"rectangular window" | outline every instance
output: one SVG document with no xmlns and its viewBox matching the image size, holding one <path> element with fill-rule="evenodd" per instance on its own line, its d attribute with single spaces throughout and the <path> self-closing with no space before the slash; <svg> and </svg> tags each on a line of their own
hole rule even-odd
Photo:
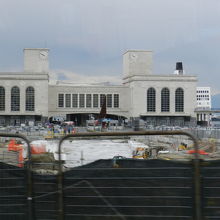
<svg viewBox="0 0 220 220">
<path fill-rule="evenodd" d="M 93 94 L 93 108 L 98 108 L 98 94 Z"/>
<path fill-rule="evenodd" d="M 156 90 L 152 87 L 148 89 L 147 92 L 147 112 L 155 112 L 156 110 Z"/>
<path fill-rule="evenodd" d="M 85 94 L 79 94 L 79 106 L 80 108 L 84 108 L 85 106 Z"/>
<path fill-rule="evenodd" d="M 20 90 L 19 88 L 15 86 L 15 88 L 14 86 L 11 90 L 11 111 L 20 111 Z"/>
<path fill-rule="evenodd" d="M 64 107 L 64 94 L 58 94 L 58 107 Z"/>
<path fill-rule="evenodd" d="M 2 87 L 0 87 L 0 111 L 5 111 L 5 89 Z"/>
<path fill-rule="evenodd" d="M 34 97 L 33 98 L 29 96 L 26 95 L 26 103 L 25 110 L 28 111 L 34 111 L 35 107 L 34 109 L 35 106 Z"/>
<path fill-rule="evenodd" d="M 168 88 L 163 88 L 161 91 L 161 112 L 169 112 L 170 110 L 170 92 Z"/>
<path fill-rule="evenodd" d="M 34 111 L 35 109 L 35 91 L 33 87 L 28 87 L 26 90 L 26 98 L 25 103 L 26 101 L 25 110 L 28 111 Z"/>
<path fill-rule="evenodd" d="M 105 94 L 100 94 L 100 106 L 101 108 L 104 102 L 105 96 L 106 98 Z"/>
<path fill-rule="evenodd" d="M 78 94 L 72 94 L 72 106 L 73 108 L 77 108 L 78 106 Z"/>
<path fill-rule="evenodd" d="M 107 94 L 107 107 L 112 108 L 112 94 Z"/>
<path fill-rule="evenodd" d="M 0 99 L 0 111 L 5 111 L 5 104 L 4 100 L 1 99 L 1 96 Z"/>
<path fill-rule="evenodd" d="M 91 108 L 92 106 L 92 95 L 90 94 L 86 94 L 86 106 L 87 108 Z"/>
<path fill-rule="evenodd" d="M 1 127 L 3 125 L 5 125 L 5 119 L 0 119 L 0 123 Z"/>
<path fill-rule="evenodd" d="M 114 108 L 119 108 L 119 94 L 114 94 Z"/>
<path fill-rule="evenodd" d="M 70 108 L 71 106 L 71 94 L 65 94 L 65 107 Z"/>
</svg>

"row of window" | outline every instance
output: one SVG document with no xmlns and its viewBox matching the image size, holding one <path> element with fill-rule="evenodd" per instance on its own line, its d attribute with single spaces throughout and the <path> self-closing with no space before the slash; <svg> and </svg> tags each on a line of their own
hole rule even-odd
<svg viewBox="0 0 220 220">
<path fill-rule="evenodd" d="M 75 108 L 97 108 L 102 106 L 106 97 L 106 106 L 109 108 L 119 108 L 119 94 L 66 94 L 60 93 L 62 94 L 58 94 L 58 107 Z M 26 90 L 26 97 L 25 111 L 35 111 L 35 91 L 33 87 L 28 87 Z M 20 111 L 20 89 L 16 86 L 11 89 L 11 111 Z M 147 91 L 147 112 L 156 112 L 156 90 L 153 88 L 149 88 Z M 168 88 L 163 88 L 161 91 L 161 112 L 170 112 L 170 92 Z M 182 88 L 178 88 L 175 92 L 175 112 L 184 112 L 184 92 Z M 0 87 L 0 111 L 5 111 L 5 91 L 4 87 Z"/>
<path fill-rule="evenodd" d="M 209 95 L 197 95 L 197 97 L 209 97 Z"/>
<path fill-rule="evenodd" d="M 67 94 L 59 93 L 58 96 L 58 107 L 64 108 L 62 107 L 69 108 L 98 108 L 102 106 L 106 98 L 106 106 L 109 108 L 119 108 L 119 94 L 74 94 Z"/>
<path fill-rule="evenodd" d="M 33 87 L 29 87 L 26 89 L 25 98 L 25 110 L 28 111 L 35 111 L 35 91 Z M 17 86 L 13 86 L 11 90 L 11 111 L 20 111 L 20 90 Z M 5 111 L 5 106 L 6 100 L 5 93 L 5 89 L 4 87 L 0 87 L 0 111 Z"/>
<path fill-rule="evenodd" d="M 149 88 L 147 91 L 147 112 L 155 112 L 156 110 L 156 90 L 153 88 Z M 168 88 L 163 88 L 161 91 L 161 112 L 169 112 L 170 110 L 170 92 Z M 175 92 L 175 112 L 184 112 L 184 92 L 182 88 L 178 88 Z"/>
<path fill-rule="evenodd" d="M 209 101 L 209 98 L 197 98 L 197 100 L 205 100 Z"/>
<path fill-rule="evenodd" d="M 198 101 L 198 105 L 204 105 L 204 102 L 203 103 L 199 102 Z M 210 102 L 206 102 L 205 104 L 208 105 L 210 105 Z"/>
<path fill-rule="evenodd" d="M 205 90 L 198 90 L 197 93 L 209 93 L 209 91 Z"/>
</svg>

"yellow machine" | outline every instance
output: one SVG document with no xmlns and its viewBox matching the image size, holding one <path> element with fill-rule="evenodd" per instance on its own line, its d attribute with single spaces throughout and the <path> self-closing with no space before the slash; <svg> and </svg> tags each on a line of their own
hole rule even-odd
<svg viewBox="0 0 220 220">
<path fill-rule="evenodd" d="M 149 156 L 146 148 L 142 147 L 137 147 L 133 152 L 133 158 L 136 159 L 145 159 Z"/>
<path fill-rule="evenodd" d="M 181 143 L 178 148 L 178 151 L 186 150 L 187 148 L 187 144 Z"/>
</svg>

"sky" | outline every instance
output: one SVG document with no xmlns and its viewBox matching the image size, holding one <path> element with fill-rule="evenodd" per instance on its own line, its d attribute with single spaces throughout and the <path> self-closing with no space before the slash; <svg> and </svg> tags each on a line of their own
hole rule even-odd
<svg viewBox="0 0 220 220">
<path fill-rule="evenodd" d="M 92 0 L 0 0 L 0 71 L 23 71 L 23 48 L 50 48 L 49 56 L 51 77 L 54 79 L 92 82 L 109 81 L 115 83 L 120 83 L 122 78 L 122 55 L 128 50 L 153 50 L 153 74 L 173 74 L 176 62 L 183 62 L 183 66 L 187 74 L 198 76 L 198 86 L 210 86 L 213 94 L 220 94 L 220 22 L 220 0 L 214 0 Z"/>
</svg>

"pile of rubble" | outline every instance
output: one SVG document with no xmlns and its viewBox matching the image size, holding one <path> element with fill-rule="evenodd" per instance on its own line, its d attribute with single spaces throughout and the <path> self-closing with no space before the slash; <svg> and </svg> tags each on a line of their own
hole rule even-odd
<svg viewBox="0 0 220 220">
<path fill-rule="evenodd" d="M 182 143 L 178 146 L 173 148 L 173 145 L 170 145 L 170 148 L 167 148 L 168 153 L 160 153 L 160 150 L 158 153 L 157 157 L 158 159 L 175 160 L 190 160 L 194 158 L 195 158 L 195 152 L 194 145 L 187 146 L 187 144 Z M 216 160 L 220 159 L 220 152 L 218 149 L 218 144 L 215 139 L 208 139 L 204 140 L 199 140 L 198 143 L 199 149 L 198 154 L 199 152 L 199 158 L 205 160 Z"/>
</svg>

